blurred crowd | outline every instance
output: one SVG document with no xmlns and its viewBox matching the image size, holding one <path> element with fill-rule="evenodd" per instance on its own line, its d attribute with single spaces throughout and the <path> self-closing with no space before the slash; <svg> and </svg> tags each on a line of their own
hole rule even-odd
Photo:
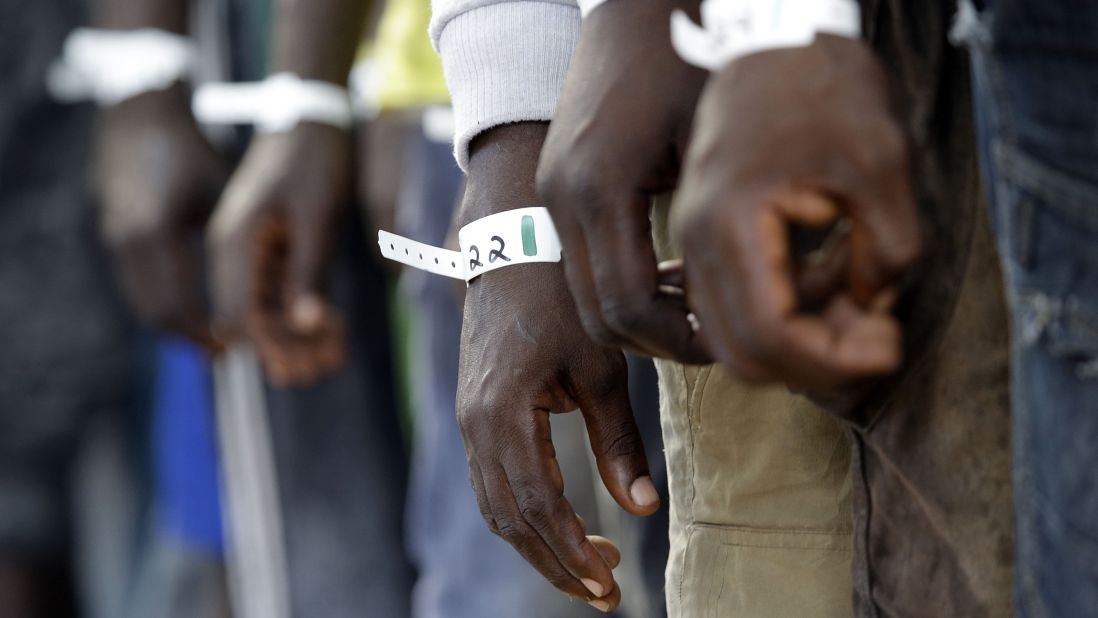
<svg viewBox="0 0 1098 618">
<path fill-rule="evenodd" d="M 579 618 L 609 613 L 621 618 L 1098 616 L 1098 69 L 1098 5 L 1088 0 L 384 0 L 0 0 L 0 618 Z"/>
</svg>

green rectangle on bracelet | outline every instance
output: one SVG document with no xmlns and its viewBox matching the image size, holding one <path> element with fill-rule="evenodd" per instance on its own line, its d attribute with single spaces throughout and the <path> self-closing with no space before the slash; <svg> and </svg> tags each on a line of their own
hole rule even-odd
<svg viewBox="0 0 1098 618">
<path fill-rule="evenodd" d="M 524 255 L 529 256 L 537 256 L 537 247 L 535 229 L 535 223 L 533 217 L 529 215 L 524 215 L 521 220 L 521 234 L 523 250 Z"/>
</svg>

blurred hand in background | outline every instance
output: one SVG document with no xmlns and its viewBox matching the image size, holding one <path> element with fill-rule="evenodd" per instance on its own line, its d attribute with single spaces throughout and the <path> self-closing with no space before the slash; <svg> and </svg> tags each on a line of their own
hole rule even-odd
<svg viewBox="0 0 1098 618">
<path fill-rule="evenodd" d="M 127 299 L 138 316 L 152 326 L 186 336 L 210 350 L 219 348 L 211 333 L 203 272 L 203 238 L 205 226 L 227 178 L 227 166 L 197 128 L 185 87 L 179 84 L 166 90 L 144 93 L 100 112 L 96 148 L 96 176 L 101 198 L 101 224 Z"/>
<path fill-rule="evenodd" d="M 257 135 L 220 202 L 210 228 L 209 244 L 218 336 L 228 339 L 245 336 L 255 343 L 271 381 L 282 385 L 307 383 L 341 366 L 344 354 L 343 322 L 336 309 L 327 300 L 323 290 L 336 223 L 351 203 L 351 138 L 345 130 L 313 123 L 302 123 L 289 132 Z"/>
</svg>

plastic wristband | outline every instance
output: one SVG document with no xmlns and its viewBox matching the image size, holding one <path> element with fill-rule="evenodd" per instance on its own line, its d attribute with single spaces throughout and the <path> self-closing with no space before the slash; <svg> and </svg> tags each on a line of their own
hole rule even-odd
<svg viewBox="0 0 1098 618">
<path fill-rule="evenodd" d="M 673 46 L 683 60 L 693 65 L 714 71 L 742 56 L 770 49 L 810 46 L 819 32 L 853 38 L 861 38 L 860 8 L 855 0 L 703 0 L 701 7 L 702 26 L 697 26 L 683 11 L 673 11 L 671 19 L 671 36 Z"/>
<path fill-rule="evenodd" d="M 581 15 L 584 18 L 588 16 L 597 8 L 606 2 L 608 0 L 577 0 L 580 9 Z"/>
<path fill-rule="evenodd" d="M 353 124 L 353 115 L 351 102 L 347 89 L 332 83 L 314 80 L 304 80 L 292 73 L 278 73 L 261 82 L 245 83 L 208 83 L 197 87 L 192 105 L 196 118 L 201 122 L 213 124 L 253 124 L 259 132 L 273 133 L 292 130 L 297 124 L 307 121 L 325 124 L 345 129 Z"/>
<path fill-rule="evenodd" d="M 458 231 L 460 251 L 447 250 L 415 241 L 384 231 L 379 231 L 379 244 L 383 257 L 432 273 L 463 280 L 468 282 L 485 273 L 512 265 L 543 262 L 559 262 L 561 258 L 561 244 L 549 213 L 545 207 L 528 207 L 497 213 L 470 223 Z"/>
<path fill-rule="evenodd" d="M 195 53 L 193 45 L 186 37 L 156 29 L 122 30 L 103 30 L 77 27 L 65 40 L 61 58 L 52 64 L 47 74 L 47 89 L 56 100 L 66 102 L 91 100 L 102 106 L 110 106 L 146 92 L 164 89 L 189 76 L 194 64 Z"/>
</svg>

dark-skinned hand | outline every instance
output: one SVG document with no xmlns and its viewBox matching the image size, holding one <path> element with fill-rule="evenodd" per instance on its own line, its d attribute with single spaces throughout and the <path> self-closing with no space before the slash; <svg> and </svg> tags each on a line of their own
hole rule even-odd
<svg viewBox="0 0 1098 618">
<path fill-rule="evenodd" d="M 583 414 L 601 478 L 615 500 L 629 513 L 648 516 L 658 508 L 659 499 L 650 478 L 641 438 L 634 420 L 628 396 L 626 363 L 622 353 L 591 341 L 584 332 L 570 296 L 560 264 L 528 264 L 499 269 L 473 280 L 466 293 L 457 400 L 458 420 L 468 456 L 472 484 L 481 511 L 491 530 L 514 546 L 542 575 L 563 592 L 583 599 L 604 612 L 619 605 L 621 593 L 610 570 L 617 565 L 617 549 L 606 539 L 587 535 L 585 525 L 564 496 L 564 485 L 551 437 L 550 414 L 579 411 Z M 499 211 L 539 204 L 533 190 L 536 162 L 546 130 L 544 123 L 523 123 L 495 128 L 474 140 L 461 216 L 464 224 Z"/>
<path fill-rule="evenodd" d="M 897 280 L 918 257 L 921 247 L 919 221 L 911 188 L 905 137 L 890 107 L 886 76 L 869 47 L 862 42 L 823 34 L 809 47 L 756 53 L 733 62 L 712 77 L 701 100 L 684 171 L 684 182 L 671 211 L 671 232 L 682 248 L 688 300 L 699 321 L 703 340 L 714 356 L 740 375 L 755 380 L 776 380 L 801 389 L 827 389 L 896 370 L 901 362 L 901 329 L 889 310 Z M 841 220 L 846 231 L 833 277 L 808 273 L 790 242 L 792 229 L 827 227 Z"/>
<path fill-rule="evenodd" d="M 685 0 L 656 0 L 644 3 L 616 0 L 600 6 L 583 21 L 580 37 L 538 169 L 538 189 L 551 211 L 563 244 L 568 282 L 586 331 L 599 342 L 649 355 L 673 358 L 687 362 L 702 362 L 708 359 L 685 318 L 687 312 L 681 298 L 660 294 L 649 220 L 651 197 L 675 188 L 697 100 L 706 78 L 705 71 L 686 65 L 671 48 L 669 29 L 671 11 L 677 7 L 697 14 L 698 3 Z"/>
<path fill-rule="evenodd" d="M 101 226 L 126 298 L 138 317 L 151 326 L 186 336 L 210 350 L 218 348 L 210 331 L 202 261 L 204 227 L 224 185 L 227 173 L 224 163 L 201 134 L 189 109 L 188 96 L 179 84 L 167 90 L 145 93 L 100 112 L 96 144 L 96 176 L 101 200 Z"/>
<path fill-rule="evenodd" d="M 344 358 L 343 320 L 323 294 L 335 225 L 351 201 L 351 141 L 347 131 L 314 123 L 302 123 L 289 132 L 257 135 L 217 207 L 208 232 L 217 335 L 228 340 L 245 337 L 253 341 L 270 380 L 277 385 L 306 385 L 341 366 Z"/>
</svg>

